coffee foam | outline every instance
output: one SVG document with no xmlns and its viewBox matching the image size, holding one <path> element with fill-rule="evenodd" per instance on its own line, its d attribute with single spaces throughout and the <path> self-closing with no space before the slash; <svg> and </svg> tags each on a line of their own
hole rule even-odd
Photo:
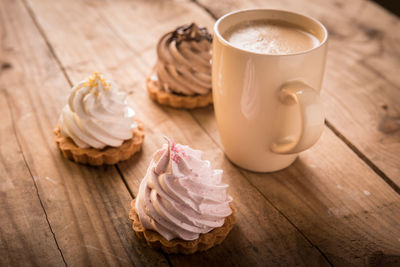
<svg viewBox="0 0 400 267">
<path fill-rule="evenodd" d="M 226 40 L 234 46 L 238 48 L 257 53 L 278 55 L 293 54 L 309 50 L 319 45 L 320 41 L 313 35 L 300 27 L 283 21 L 273 20 L 254 20 L 240 23 L 229 28 L 223 35 Z"/>
</svg>

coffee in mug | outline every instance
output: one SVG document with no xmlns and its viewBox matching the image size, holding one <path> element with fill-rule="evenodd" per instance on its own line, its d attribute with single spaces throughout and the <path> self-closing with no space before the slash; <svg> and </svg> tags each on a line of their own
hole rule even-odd
<svg viewBox="0 0 400 267">
<path fill-rule="evenodd" d="M 254 20 L 252 21 L 246 21 L 233 26 L 224 33 L 222 35 L 229 43 L 236 47 L 253 52 L 258 53 L 279 55 L 290 54 L 306 51 L 311 49 L 321 44 L 315 36 L 298 26 L 284 21 L 274 20 Z"/>
<path fill-rule="evenodd" d="M 263 172 L 270 172 L 280 170 L 290 165 L 296 158 L 299 153 L 311 147 L 319 138 L 324 128 L 324 113 L 319 96 L 325 65 L 327 49 L 327 30 L 319 21 L 303 15 L 281 10 L 255 9 L 234 12 L 221 17 L 214 26 L 212 69 L 212 81 L 214 108 L 219 133 L 224 152 L 233 163 L 248 170 Z"/>
</svg>

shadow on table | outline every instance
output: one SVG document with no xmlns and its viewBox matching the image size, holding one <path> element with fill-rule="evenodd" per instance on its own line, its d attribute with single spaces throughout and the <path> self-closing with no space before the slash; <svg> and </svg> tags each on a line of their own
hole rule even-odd
<svg viewBox="0 0 400 267">
<path fill-rule="evenodd" d="M 373 253 L 371 254 L 373 255 L 368 256 L 366 262 L 369 267 L 381 266 L 390 267 L 400 266 L 400 255 L 391 255 L 385 254 L 381 251 L 377 251 Z"/>
<path fill-rule="evenodd" d="M 278 172 L 263 174 L 242 170 L 252 185 L 257 188 L 271 203 L 274 207 L 284 213 L 287 219 L 293 223 L 313 244 L 319 248 L 334 265 L 341 266 L 363 265 L 376 266 L 400 266 L 399 262 L 400 256 L 381 253 L 376 251 L 392 252 L 393 247 L 386 244 L 397 244 L 397 238 L 391 234 L 395 230 L 381 231 L 377 234 L 368 225 L 378 225 L 384 214 L 391 214 L 397 210 L 393 202 L 372 202 L 370 192 L 354 186 L 353 181 L 347 178 L 350 172 L 341 173 L 337 171 L 343 166 L 340 165 L 325 169 L 316 166 L 318 162 L 302 154 L 290 167 Z M 330 165 L 328 160 L 325 165 Z M 365 204 L 366 200 L 369 204 Z"/>
<path fill-rule="evenodd" d="M 282 236 L 278 241 L 277 235 L 272 233 L 268 239 L 261 240 L 254 242 L 254 240 L 250 241 L 247 239 L 255 239 L 251 237 L 240 228 L 240 223 L 249 223 L 243 218 L 243 220 L 234 227 L 222 244 L 215 246 L 204 252 L 199 252 L 192 255 L 187 255 L 173 254 L 167 255 L 174 266 L 189 266 L 193 267 L 200 266 L 267 266 L 281 266 L 279 265 L 290 266 L 300 264 L 307 266 L 329 266 L 324 259 L 316 250 L 304 249 L 304 240 L 302 236 L 294 232 L 290 233 L 290 236 Z M 286 246 L 289 240 L 293 241 L 297 245 Z M 292 247 L 290 251 L 283 249 L 285 247 Z M 280 246 L 281 250 L 278 249 Z"/>
</svg>

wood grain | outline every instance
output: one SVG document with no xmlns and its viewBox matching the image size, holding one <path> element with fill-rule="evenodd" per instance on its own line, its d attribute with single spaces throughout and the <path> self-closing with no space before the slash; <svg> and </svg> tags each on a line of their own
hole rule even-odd
<svg viewBox="0 0 400 267">
<path fill-rule="evenodd" d="M 317 180 L 322 180 L 327 178 L 326 170 L 330 170 L 328 177 L 337 182 L 346 181 L 348 176 L 356 176 L 353 183 L 347 185 L 350 189 L 345 195 L 345 202 L 341 200 L 343 193 L 337 192 L 337 185 L 324 184 L 320 186 L 328 188 L 326 193 L 332 194 L 329 200 L 329 205 L 324 211 L 319 202 L 309 201 L 308 205 L 317 207 L 318 211 L 323 210 L 321 214 L 311 214 L 303 207 L 302 212 L 304 217 L 294 217 L 293 223 L 297 226 L 297 220 L 307 220 L 308 215 L 314 218 L 313 225 L 321 222 L 320 231 L 315 234 L 310 233 L 313 244 L 324 246 L 324 250 L 330 255 L 336 264 L 360 264 L 374 256 L 376 251 L 382 250 L 389 254 L 399 252 L 396 248 L 397 240 L 394 234 L 399 230 L 395 222 L 398 218 L 399 214 L 395 212 L 398 205 L 399 198 L 391 189 L 348 149 L 327 129 L 328 137 L 322 140 L 327 140 L 320 149 L 322 154 L 332 151 L 331 147 L 338 147 L 333 162 L 338 162 L 331 167 L 332 162 L 326 160 L 324 164 L 316 170 L 315 176 Z M 127 8 L 115 9 L 115 4 L 112 9 L 101 8 L 105 12 L 120 14 L 111 19 L 114 26 L 126 29 L 125 31 L 119 31 L 119 35 L 129 39 L 133 38 L 136 29 L 133 22 L 124 23 L 131 14 L 125 14 L 122 10 Z M 347 219 L 339 216 L 340 225 L 335 229 L 337 222 L 325 218 L 327 211 L 346 210 L 359 209 L 374 213 L 373 219 L 356 216 L 351 222 L 356 226 L 347 226 Z M 363 204 L 364 199 L 359 203 L 352 204 L 350 195 L 368 194 L 375 183 L 384 194 L 380 194 Z M 283 180 L 285 176 L 303 180 L 307 174 L 307 165 L 301 165 L 303 170 L 300 174 L 295 172 L 286 172 L 279 177 Z M 380 230 L 359 228 L 359 224 L 369 223 L 371 222 L 380 227 L 386 223 L 392 228 L 390 232 L 385 229 Z M 376 213 L 382 205 L 390 205 L 393 201 L 397 204 L 389 209 L 387 217 L 381 219 Z M 346 167 L 349 162 L 354 162 L 351 168 L 340 177 L 341 179 L 335 180 L 336 173 Z M 212 113 L 208 110 L 201 110 L 196 112 L 204 112 L 209 120 L 215 123 Z M 325 241 L 328 234 L 339 229 L 340 235 L 336 238 L 334 234 L 329 237 L 330 243 Z M 291 193 L 281 190 L 279 194 L 283 200 Z M 370 181 L 369 186 L 361 192 L 360 188 L 366 181 Z M 281 211 L 285 214 L 291 207 L 287 204 Z M 316 155 L 312 160 L 319 162 L 323 156 Z M 268 187 L 272 192 L 276 188 L 266 184 L 261 188 Z M 298 197 L 303 201 L 307 201 L 307 194 Z M 206 141 L 197 141 L 189 142 L 200 145 Z M 187 125 L 187 121 L 181 120 L 178 125 Z M 300 225 L 306 229 L 314 229 L 309 225 Z M 312 181 L 305 179 L 309 184 L 305 185 L 312 188 Z M 217 133 L 215 125 L 210 132 Z M 312 194 L 319 194 L 319 190 L 313 190 Z M 163 128 L 156 123 L 154 127 Z M 200 21 L 205 25 L 209 21 Z M 365 233 L 374 237 L 365 237 Z M 379 240 L 389 238 L 387 242 Z M 349 233 L 354 233 L 348 240 Z M 358 247 L 366 246 L 361 251 Z M 335 203 L 336 199 L 341 202 Z M 259 184 L 255 186 L 260 189 Z M 166 129 L 173 126 L 166 126 Z M 181 126 L 180 131 L 184 132 Z M 324 224 L 328 225 L 325 229 Z"/>
<path fill-rule="evenodd" d="M 399 261 L 400 249 L 399 243 L 400 227 L 398 223 L 400 216 L 400 197 L 326 127 L 321 139 L 313 148 L 301 154 L 294 164 L 285 170 L 269 174 L 262 174 L 241 170 L 242 174 L 279 210 L 308 238 L 323 251 L 333 265 L 344 266 L 364 264 L 375 258 L 376 253 L 382 252 L 385 258 L 395 254 Z M 221 147 L 215 120 L 207 110 L 196 110 L 193 114 L 215 142 Z"/>
<path fill-rule="evenodd" d="M 1 29 L 2 43 L 1 51 L 2 59 L 12 66 L 0 75 L 0 85 L 9 95 L 7 101 L 12 103 L 13 122 L 28 166 L 37 186 L 37 189 L 56 239 L 66 263 L 71 266 L 104 265 L 118 266 L 132 264 L 146 266 L 150 264 L 167 265 L 165 257 L 156 251 L 137 245 L 137 240 L 126 217 L 129 210 L 130 195 L 115 167 L 94 168 L 78 165 L 63 158 L 55 144 L 52 129 L 56 126 L 59 113 L 71 88 L 26 9 L 21 1 L 1 1 L 2 25 Z M 26 255 L 20 257 L 30 257 L 32 252 L 39 252 L 31 257 L 33 262 L 37 257 L 43 257 L 42 261 L 37 261 L 38 265 L 60 264 L 60 256 L 50 259 L 53 255 L 52 249 L 53 240 L 46 245 L 49 238 L 54 238 L 47 231 L 43 231 L 41 218 L 34 209 L 28 211 L 24 210 L 37 204 L 36 200 L 32 204 L 28 203 L 22 208 L 17 208 L 9 203 L 6 212 L 12 213 L 11 219 L 23 219 L 14 228 L 22 228 L 24 224 L 29 230 L 27 243 L 22 245 L 22 249 L 31 244 L 32 248 L 27 247 Z M 6 254 L 13 259 L 9 262 L 17 262 L 22 265 L 26 264 L 23 258 L 17 258 L 18 248 L 16 243 L 8 248 Z M 18 231 L 7 233 L 16 239 L 27 231 L 19 229 L 20 235 Z M 20 191 L 21 199 L 16 204 L 29 199 L 30 191 L 28 186 L 26 196 Z M 2 142 L 1 151 L 7 152 Z M 21 174 L 26 174 L 26 169 L 20 169 Z M 22 181 L 19 190 L 25 190 Z M 48 252 L 40 251 L 50 247 Z M 38 264 L 42 262 L 47 260 L 47 264 Z M 39 239 L 37 244 L 30 243 Z"/>
<path fill-rule="evenodd" d="M 262 199 L 253 197 L 259 194 L 244 190 L 247 181 L 222 157 L 222 153 L 203 133 L 186 112 L 163 108 L 159 108 L 148 99 L 144 91 L 144 77 L 150 69 L 155 59 L 154 47 L 157 39 L 149 36 L 157 36 L 189 20 L 186 16 L 172 15 L 171 10 L 176 10 L 177 14 L 186 14 L 197 21 L 210 27 L 213 21 L 191 5 L 176 5 L 172 2 L 168 3 L 170 10 L 165 10 L 163 4 L 159 2 L 140 5 L 139 10 L 133 8 L 133 4 L 125 1 L 117 1 L 110 5 L 81 5 L 69 6 L 68 14 L 78 13 L 73 19 L 77 25 L 88 25 L 91 34 L 96 37 L 95 42 L 87 38 L 85 29 L 64 32 L 68 37 L 58 40 L 51 37 L 58 24 L 67 23 L 68 17 L 62 18 L 60 14 L 47 15 L 42 11 L 43 6 L 33 2 L 33 8 L 44 24 L 52 25 L 46 28 L 55 51 L 59 51 L 61 61 L 67 66 L 76 66 L 78 59 L 88 61 L 92 57 L 96 63 L 102 61 L 102 68 L 115 76 L 117 81 L 125 88 L 133 87 L 130 83 L 134 79 L 136 85 L 131 99 L 137 108 L 138 115 L 145 121 L 149 131 L 143 153 L 131 161 L 119 165 L 128 183 L 135 195 L 138 184 L 146 169 L 152 153 L 161 143 L 161 134 L 172 134 L 176 141 L 188 144 L 195 144 L 197 148 L 204 150 L 206 155 L 216 166 L 224 168 L 228 181 L 232 186 L 230 191 L 239 204 L 239 213 L 238 228 L 247 234 L 252 233 L 253 239 L 257 232 L 259 239 L 249 240 L 250 245 L 268 235 L 275 240 L 283 239 L 285 230 L 274 227 L 268 228 L 256 226 L 276 221 L 265 206 L 259 203 Z M 291 216 L 290 220 L 296 225 L 300 225 L 308 237 L 312 237 L 312 244 L 324 246 L 324 251 L 336 264 L 359 264 L 367 259 L 375 249 L 382 249 L 388 253 L 396 252 L 395 247 L 396 241 L 393 235 L 388 243 L 378 241 L 388 236 L 384 229 L 378 232 L 359 229 L 359 225 L 370 221 L 356 217 L 354 227 L 348 226 L 343 216 L 339 216 L 340 227 L 335 228 L 336 221 L 325 218 L 328 211 L 361 209 L 373 212 L 379 204 L 393 202 L 398 206 L 398 196 L 385 184 L 329 131 L 327 141 L 319 149 L 323 152 L 330 151 L 331 146 L 343 147 L 335 160 L 339 162 L 335 168 L 329 167 L 330 161 L 325 160 L 325 164 L 313 171 L 314 179 L 324 181 L 327 176 L 325 168 L 329 171 L 329 179 L 335 180 L 335 173 L 349 162 L 356 167 L 350 169 L 343 177 L 366 172 L 368 179 L 381 185 L 381 189 L 389 198 L 374 197 L 363 206 L 359 203 L 353 204 L 347 197 L 355 192 L 359 192 L 360 184 L 350 184 L 351 191 L 346 194 L 345 201 L 335 202 L 341 199 L 336 187 L 331 188 L 322 182 L 321 186 L 329 196 L 325 211 L 318 202 L 312 199 L 306 203 L 322 213 L 316 212 L 310 215 L 309 211 L 298 204 L 300 216 Z M 222 262 L 241 263 L 245 260 L 250 263 L 257 263 L 256 252 L 242 247 L 243 235 L 237 235 L 233 232 L 231 237 L 220 247 L 203 254 L 201 258 L 194 256 L 190 257 L 174 256 L 170 258 L 173 264 L 183 264 L 195 258 L 201 263 L 211 259 L 215 260 L 217 255 L 238 255 L 238 257 L 218 257 Z M 307 179 L 308 173 L 307 165 L 300 165 L 300 173 L 291 171 L 283 173 L 284 180 L 291 179 L 303 181 L 312 189 L 311 194 L 322 193 L 314 188 L 312 180 Z M 77 46 L 66 50 L 63 46 L 65 39 L 78 38 L 79 42 L 102 47 L 101 57 L 96 56 L 96 52 Z M 196 116 L 204 127 L 210 132 L 216 133 L 215 122 L 211 110 L 201 110 L 194 113 L 204 113 L 205 118 L 215 126 L 210 127 Z M 73 80 L 77 81 L 82 78 L 82 70 L 89 71 L 92 65 L 81 67 L 77 75 L 75 67 L 67 70 Z M 118 68 L 113 68 L 114 64 L 105 59 L 113 57 L 118 62 L 130 57 L 133 62 L 124 64 Z M 262 187 L 247 177 L 269 200 L 271 192 L 260 189 L 270 185 L 264 183 Z M 281 205 L 279 210 L 286 216 L 294 209 L 289 205 Z M 393 228 L 393 220 L 399 215 L 395 213 L 382 219 Z M 279 190 L 282 202 L 291 197 L 291 192 Z M 254 213 L 265 218 L 249 227 L 249 223 L 255 219 Z M 158 14 L 152 19 L 138 19 L 143 15 L 147 16 L 152 12 Z M 93 26 L 96 17 L 104 18 L 100 26 Z M 357 237 L 358 243 L 345 238 L 351 233 Z M 153 28 L 149 31 L 143 29 L 149 29 L 159 21 L 163 21 L 165 25 Z M 304 194 L 298 197 L 302 202 L 307 201 L 308 195 Z M 341 234 L 336 239 L 335 234 L 327 235 L 339 229 Z M 317 161 L 321 160 L 320 156 L 312 156 L 312 160 Z M 273 253 L 270 263 L 278 257 Z M 98 32 L 102 34 L 113 39 L 98 36 Z M 309 219 L 312 224 L 301 224 Z M 362 175 L 358 175 L 356 181 L 360 182 Z M 272 192 L 278 187 L 270 186 Z M 85 10 L 85 16 L 78 11 Z M 133 21 L 128 20 L 132 17 L 138 18 Z M 311 232 L 314 228 L 319 230 L 315 233 Z M 373 237 L 366 237 L 364 231 Z M 267 247 L 271 242 L 264 241 Z M 132 169 L 131 164 L 138 164 Z M 252 206 L 255 210 L 247 210 Z M 322 223 L 329 225 L 324 228 Z"/>
<path fill-rule="evenodd" d="M 305 153 L 286 171 L 263 175 L 242 171 L 233 166 L 224 156 L 220 147 L 212 108 L 190 112 L 160 107 L 147 98 L 143 81 L 155 61 L 155 45 L 159 36 L 181 24 L 193 21 L 211 27 L 214 22 L 208 14 L 194 3 L 177 1 L 79 1 L 28 0 L 24 9 L 21 1 L 5 1 L 0 3 L 3 25 L 1 29 L 2 43 L 0 58 L 4 70 L 0 75 L 0 88 L 5 88 L 11 104 L 15 127 L 24 155 L 37 184 L 39 194 L 63 256 L 69 265 L 167 265 L 165 258 L 157 252 L 149 249 L 135 237 L 127 217 L 131 198 L 115 167 L 92 168 L 78 165 L 63 159 L 53 142 L 51 133 L 70 88 L 68 80 L 75 84 L 97 69 L 117 81 L 123 89 L 131 93 L 129 100 L 135 107 L 138 117 L 144 121 L 147 132 L 143 152 L 118 166 L 130 191 L 135 195 L 155 148 L 161 147 L 163 134 L 172 136 L 176 141 L 204 151 L 204 158 L 209 159 L 214 167 L 225 169 L 224 181 L 231 185 L 229 192 L 234 198 L 238 211 L 237 224 L 224 243 L 207 252 L 190 256 L 173 255 L 168 257 L 171 264 L 179 266 L 230 265 L 320 265 L 331 263 L 339 266 L 384 264 L 397 261 L 399 253 L 399 196 L 339 139 L 328 128 L 316 147 Z M 45 240 L 37 232 L 23 234 L 30 240 Z M 6 252 L 9 262 L 22 263 L 14 257 L 15 248 Z M 315 12 L 326 12 L 324 6 L 315 4 Z M 290 3 L 301 10 L 302 4 Z M 359 10 L 352 4 L 353 12 Z M 4 152 L 2 143 L 0 155 Z"/>
<path fill-rule="evenodd" d="M 260 0 L 243 1 L 235 0 L 220 1 L 216 2 L 211 0 L 197 0 L 201 5 L 211 11 L 217 18 L 230 11 L 247 8 L 261 8 L 284 9 L 302 13 L 318 18 L 329 30 L 329 48 L 326 72 L 323 85 L 322 94 L 327 119 L 332 126 L 343 135 L 345 140 L 350 143 L 366 157 L 367 161 L 377 166 L 387 179 L 394 182 L 398 191 L 400 186 L 400 111 L 400 77 L 398 73 L 400 65 L 400 20 L 371 1 L 359 0 L 353 1 L 337 0 L 323 1 L 307 0 L 301 1 L 279 0 L 264 1 Z"/>
<path fill-rule="evenodd" d="M 0 266 L 42 266 L 46 265 L 59 266 L 64 265 L 63 260 L 53 236 L 37 194 L 36 188 L 28 169 L 25 165 L 24 159 L 14 131 L 13 118 L 9 108 L 11 104 L 6 89 L 0 87 L 0 142 L 1 146 L 0 153 L 0 221 Z M 35 229 L 32 229 L 31 225 L 35 225 Z M 34 230 L 38 234 L 31 234 Z"/>
<path fill-rule="evenodd" d="M 150 100 L 144 88 L 144 81 L 155 60 L 154 46 L 157 39 L 151 36 L 160 36 L 167 31 L 193 19 L 213 23 L 204 12 L 193 4 L 168 2 L 169 9 L 165 9 L 164 2 L 143 2 L 139 7 L 129 1 L 117 1 L 107 4 L 98 5 L 94 2 L 77 2 L 58 1 L 56 6 L 51 6 L 45 1 L 30 1 L 29 3 L 45 33 L 65 68 L 68 75 L 75 84 L 96 68 L 113 77 L 124 90 L 133 91 L 130 101 L 136 110 L 138 116 L 145 124 L 147 131 L 143 152 L 128 161 L 118 164 L 133 194 L 137 193 L 138 184 L 144 175 L 153 152 L 163 144 L 163 134 L 173 137 L 177 142 L 190 145 L 204 151 L 204 157 L 210 160 L 215 168 L 223 168 L 225 172 L 224 180 L 231 185 L 229 192 L 234 198 L 237 211 L 237 224 L 223 244 L 199 255 L 189 256 L 174 255 L 168 257 L 173 265 L 203 265 L 211 263 L 225 265 L 272 264 L 295 265 L 327 265 L 326 261 L 319 251 L 314 247 L 280 214 L 268 203 L 258 191 L 247 182 L 237 169 L 224 158 L 222 152 L 210 139 L 187 111 L 162 108 Z M 60 34 L 57 30 L 68 22 L 70 26 Z"/>
</svg>

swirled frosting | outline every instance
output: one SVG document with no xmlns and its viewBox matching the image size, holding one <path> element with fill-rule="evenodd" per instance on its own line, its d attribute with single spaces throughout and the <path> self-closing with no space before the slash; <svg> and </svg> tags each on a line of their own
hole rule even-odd
<svg viewBox="0 0 400 267">
<path fill-rule="evenodd" d="M 117 85 L 111 81 L 105 80 L 101 74 L 97 72 L 90 77 L 73 87 L 68 99 L 68 103 L 63 108 L 59 121 L 59 125 L 61 129 L 61 134 L 71 138 L 78 147 L 85 148 L 91 147 L 101 149 L 107 146 L 118 147 L 126 140 L 132 138 L 133 130 L 137 125 L 134 119 L 135 111 L 126 103 L 126 93 L 119 91 Z"/>
<path fill-rule="evenodd" d="M 232 213 L 229 203 L 233 200 L 226 192 L 228 184 L 221 184 L 222 170 L 212 170 L 209 161 L 201 160 L 201 151 L 191 149 L 190 147 L 177 144 L 167 139 L 169 143 L 155 153 L 146 174 L 141 183 L 135 204 L 135 209 L 144 228 L 156 231 L 168 240 L 175 238 L 186 240 L 196 240 L 200 234 L 208 232 L 215 228 L 223 225 L 226 217 Z"/>
<path fill-rule="evenodd" d="M 165 34 L 158 43 L 157 48 L 158 61 L 156 65 L 156 69 L 157 77 L 163 89 L 168 92 L 186 95 L 206 94 L 210 92 L 211 88 L 211 47 L 212 37 L 208 32 L 206 28 L 201 28 L 194 23 L 178 27 L 175 31 Z"/>
</svg>

